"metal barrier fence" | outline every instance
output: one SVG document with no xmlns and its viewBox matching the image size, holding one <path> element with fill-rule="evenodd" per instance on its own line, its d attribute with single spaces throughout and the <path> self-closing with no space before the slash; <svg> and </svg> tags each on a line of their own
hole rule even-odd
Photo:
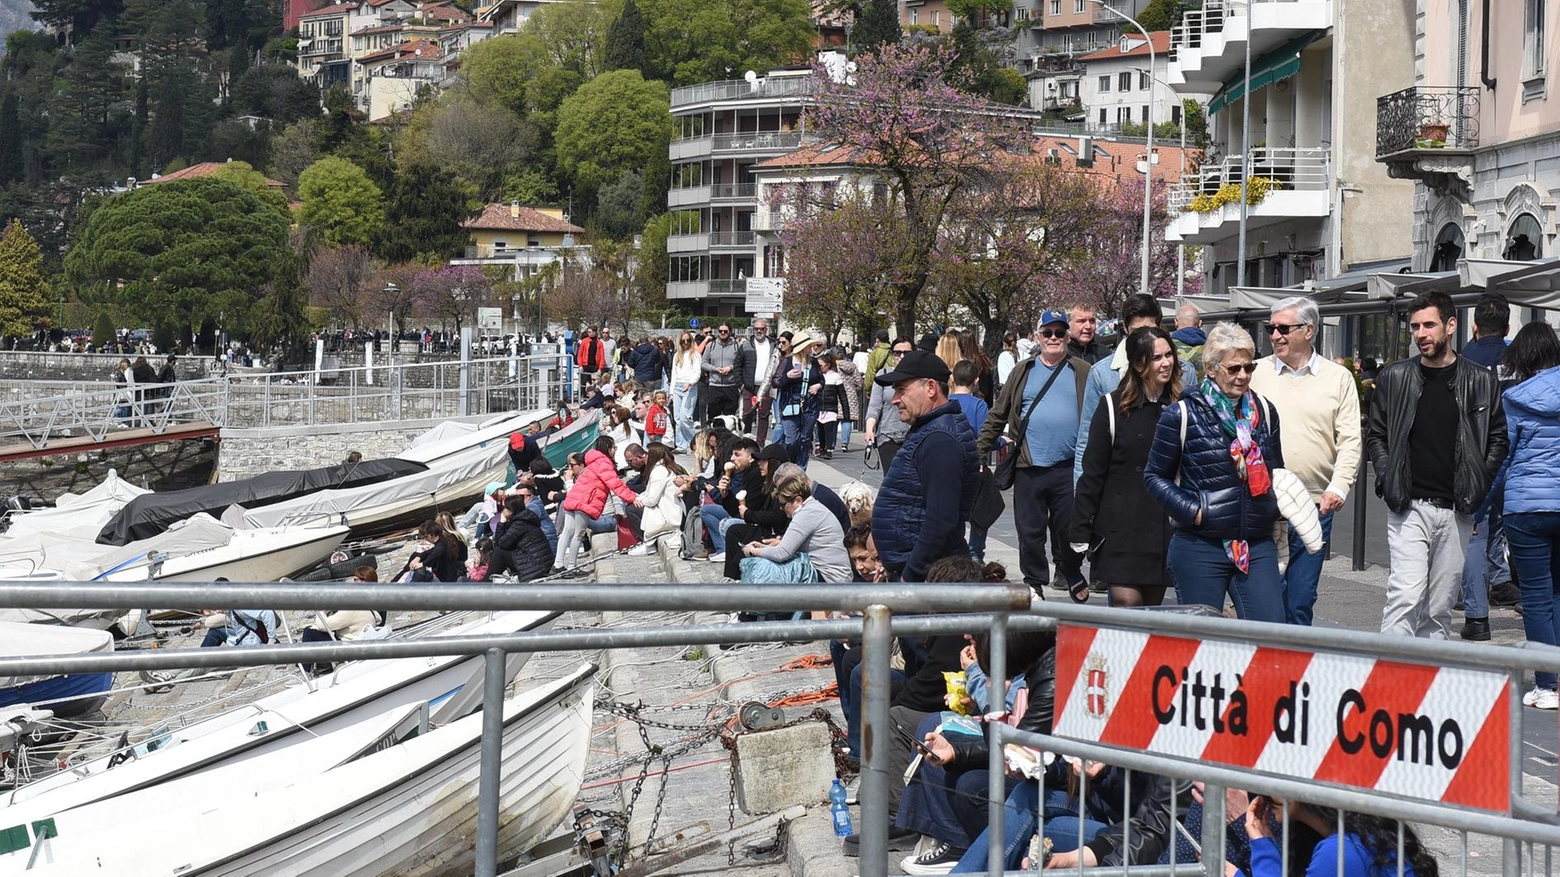
<svg viewBox="0 0 1560 877">
<path fill-rule="evenodd" d="M 331 370 L 229 375 L 167 384 L 129 386 L 108 384 L 83 392 L 0 402 L 0 439 L 11 437 L 40 449 L 61 436 L 87 436 L 102 442 L 119 428 L 138 428 L 160 435 L 175 425 L 203 422 L 216 426 L 261 428 L 378 421 L 437 419 L 549 407 L 567 396 L 567 357 L 561 354 L 338 368 Z"/>
<path fill-rule="evenodd" d="M 1533 873 L 1538 844 L 1547 849 L 1560 845 L 1560 816 L 1523 798 L 1521 686 L 1524 672 L 1560 668 L 1560 648 L 1511 649 L 1167 613 L 1056 604 L 1030 605 L 1031 592 L 1023 586 L 981 584 L 891 585 L 451 585 L 436 589 L 402 585 L 136 584 L 0 582 L 0 607 L 54 608 L 135 605 L 245 605 L 287 609 L 415 609 L 689 611 L 772 611 L 779 608 L 865 611 L 861 621 L 791 621 L 359 642 L 0 659 L 0 676 L 187 668 L 220 668 L 436 655 L 485 655 L 486 667 L 477 875 L 496 874 L 498 777 L 503 656 L 510 652 L 855 638 L 864 641 L 860 873 L 872 877 L 887 874 L 889 765 L 890 729 L 889 661 L 893 635 L 953 634 L 985 629 L 989 634 L 991 703 L 1005 703 L 1007 637 L 1011 630 L 1055 629 L 1058 635 L 1055 725 L 1050 736 L 1024 732 L 990 721 L 988 837 L 1004 838 L 1004 744 L 1019 743 L 1057 754 L 1094 760 L 1130 772 L 1123 812 L 1131 814 L 1130 771 L 1206 784 L 1200 863 L 1121 866 L 1122 872 L 1145 876 L 1194 872 L 1219 877 L 1226 872 L 1222 789 L 1233 787 L 1282 798 L 1285 827 L 1294 800 L 1464 831 L 1464 872 L 1467 867 L 1467 831 L 1503 838 L 1503 874 Z M 1456 796 L 1367 789 L 1383 782 L 1360 773 L 1322 781 L 1291 771 L 1241 767 L 1227 753 L 1189 759 L 1154 740 L 1123 746 L 1108 731 L 1077 734 L 1078 712 L 1110 718 L 1112 697 L 1140 701 L 1149 686 L 1152 708 L 1126 720 L 1173 725 L 1178 696 L 1182 723 L 1192 721 L 1187 701 L 1208 697 L 1193 662 L 1203 648 L 1212 652 L 1200 672 L 1248 673 L 1229 694 L 1229 712 L 1209 711 L 1207 723 L 1223 715 L 1233 729 L 1236 694 L 1271 698 L 1287 667 L 1291 680 L 1322 686 L 1289 659 L 1310 652 L 1324 672 L 1342 672 L 1325 662 L 1380 662 L 1394 672 L 1498 677 L 1489 714 L 1510 737 L 1482 747 L 1440 726 L 1408 760 L 1451 759 L 1449 736 L 1473 770 L 1492 771 L 1510 797 L 1483 790 Z M 1361 679 L 1339 700 L 1337 744 L 1389 761 L 1396 733 L 1396 765 L 1404 764 L 1405 740 L 1419 741 L 1418 716 L 1377 709 L 1357 738 L 1343 724 L 1350 707 L 1366 716 L 1365 697 L 1385 694 Z M 1150 673 L 1135 669 L 1114 689 L 1104 666 L 1096 670 L 1092 643 L 1078 638 L 1108 633 L 1151 647 L 1156 637 L 1180 649 L 1181 674 L 1172 663 Z M 1454 681 L 1433 700 L 1443 710 L 1468 709 L 1471 696 Z M 1220 648 L 1265 650 L 1268 661 L 1236 666 Z M 991 873 L 1005 873 L 1004 844 L 992 843 L 988 863 Z M 1276 708 L 1268 732 L 1276 734 L 1280 721 Z M 1087 773 L 1080 779 L 1079 800 L 1087 794 Z M 1199 704 L 1195 723 L 1206 722 Z"/>
</svg>

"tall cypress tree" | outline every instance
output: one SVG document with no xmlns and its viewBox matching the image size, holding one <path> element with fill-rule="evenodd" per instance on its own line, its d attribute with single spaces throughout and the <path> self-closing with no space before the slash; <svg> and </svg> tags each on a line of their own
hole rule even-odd
<svg viewBox="0 0 1560 877">
<path fill-rule="evenodd" d="M 645 21 L 634 0 L 627 0 L 620 15 L 609 27 L 605 52 L 605 66 L 607 70 L 631 69 L 642 71 L 645 63 Z"/>
<path fill-rule="evenodd" d="M 851 37 L 851 47 L 857 52 L 871 51 L 884 44 L 898 44 L 902 38 L 902 31 L 899 19 L 898 3 L 894 0 L 867 0 L 859 16 Z"/>
<path fill-rule="evenodd" d="M 0 102 L 0 184 L 7 184 L 22 180 L 24 168 L 22 135 L 17 98 L 13 90 L 8 88 Z"/>
</svg>

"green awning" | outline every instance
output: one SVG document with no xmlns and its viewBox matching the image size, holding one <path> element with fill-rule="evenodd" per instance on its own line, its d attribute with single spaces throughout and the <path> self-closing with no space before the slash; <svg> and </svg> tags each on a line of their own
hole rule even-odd
<svg viewBox="0 0 1560 877">
<path fill-rule="evenodd" d="M 1320 35 L 1317 31 L 1296 39 L 1252 61 L 1250 86 L 1253 92 L 1272 84 L 1296 75 L 1300 71 L 1300 53 Z M 1210 102 L 1207 111 L 1209 115 L 1219 112 L 1228 104 L 1241 98 L 1245 92 L 1245 72 L 1243 64 L 1240 72 L 1223 86 Z"/>
</svg>

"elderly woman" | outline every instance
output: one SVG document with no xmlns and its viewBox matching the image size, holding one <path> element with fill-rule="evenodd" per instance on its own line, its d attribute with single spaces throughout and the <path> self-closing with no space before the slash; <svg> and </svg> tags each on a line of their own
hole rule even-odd
<svg viewBox="0 0 1560 877">
<path fill-rule="evenodd" d="M 1168 512 L 1175 530 L 1168 549 L 1168 566 L 1181 604 L 1203 604 L 1222 610 L 1227 593 L 1240 618 L 1276 622 L 1285 621 L 1283 584 L 1278 569 L 1273 532 L 1280 515 L 1272 484 L 1272 471 L 1283 466 L 1278 420 L 1272 406 L 1248 389 L 1257 354 L 1251 335 L 1234 323 L 1219 323 L 1210 331 L 1203 351 L 1206 374 L 1197 391 L 1166 409 L 1159 420 L 1144 477 L 1149 494 Z"/>
<path fill-rule="evenodd" d="M 844 532 L 835 514 L 813 496 L 811 481 L 803 470 L 794 463 L 783 463 L 773 472 L 772 487 L 773 504 L 791 518 L 789 525 L 780 536 L 767 540 L 750 542 L 742 546 L 741 580 L 745 582 L 780 582 L 811 581 L 810 571 L 822 582 L 845 584 L 853 581 L 852 566 L 845 548 Z M 801 560 L 806 561 L 811 569 L 802 567 Z"/>
</svg>

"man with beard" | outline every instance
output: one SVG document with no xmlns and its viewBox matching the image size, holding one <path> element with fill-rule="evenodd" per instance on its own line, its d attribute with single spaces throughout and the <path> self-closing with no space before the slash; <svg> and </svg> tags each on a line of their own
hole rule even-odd
<svg viewBox="0 0 1560 877">
<path fill-rule="evenodd" d="M 1457 355 L 1450 345 L 1458 324 L 1450 296 L 1433 291 L 1416 297 L 1408 308 L 1410 328 L 1420 356 L 1391 364 L 1380 372 L 1370 403 L 1366 447 L 1376 475 L 1376 491 L 1388 504 L 1389 580 L 1382 626 L 1383 633 L 1441 639 L 1448 638 L 1474 513 L 1482 504 L 1507 451 L 1508 437 L 1496 377 L 1491 371 Z"/>
</svg>

